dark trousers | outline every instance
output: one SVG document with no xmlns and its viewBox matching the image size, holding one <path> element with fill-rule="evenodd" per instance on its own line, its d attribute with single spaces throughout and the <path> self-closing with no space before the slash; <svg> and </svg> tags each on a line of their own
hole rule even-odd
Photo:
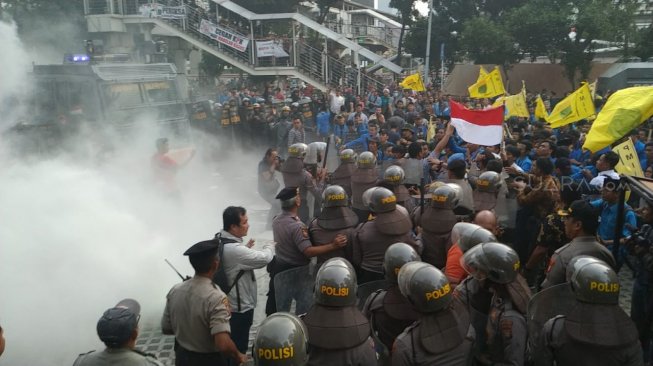
<svg viewBox="0 0 653 366">
<path fill-rule="evenodd" d="M 268 264 L 267 269 L 270 278 L 269 283 L 269 287 L 268 296 L 266 304 L 266 315 L 268 316 L 277 312 L 276 298 L 274 282 L 274 278 L 276 274 L 292 268 L 297 267 L 296 265 L 287 264 L 282 262 L 275 256 L 272 261 Z"/>
<path fill-rule="evenodd" d="M 241 353 L 246 354 L 248 349 L 249 338 L 249 334 L 253 321 L 254 309 L 250 310 L 242 313 L 232 312 L 230 322 L 231 333 L 231 337 L 234 343 L 238 349 Z"/>
<path fill-rule="evenodd" d="M 175 366 L 226 366 L 227 363 L 224 357 L 219 353 L 200 353 L 189 351 L 185 349 L 175 342 Z"/>
<path fill-rule="evenodd" d="M 358 272 L 358 284 L 360 285 L 365 283 L 374 281 L 383 280 L 385 279 L 385 275 L 383 273 L 370 271 L 361 268 Z"/>
</svg>

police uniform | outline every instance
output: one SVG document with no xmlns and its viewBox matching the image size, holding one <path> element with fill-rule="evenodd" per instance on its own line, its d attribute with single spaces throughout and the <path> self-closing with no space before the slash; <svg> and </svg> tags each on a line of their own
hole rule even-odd
<svg viewBox="0 0 653 366">
<path fill-rule="evenodd" d="M 364 205 L 362 197 L 364 192 L 368 189 L 376 186 L 378 179 L 378 171 L 376 167 L 372 168 L 362 168 L 358 167 L 353 173 L 351 177 L 352 201 L 352 208 L 359 218 L 359 222 L 365 222 L 369 213 L 368 208 Z"/>
<path fill-rule="evenodd" d="M 488 315 L 488 319 L 486 331 L 487 339 L 487 355 L 493 363 L 504 363 L 514 365 L 523 365 L 525 358 L 527 337 L 528 333 L 526 325 L 525 308 L 519 310 L 511 297 L 495 293 L 491 301 L 491 307 Z M 527 286 L 524 281 L 524 286 Z"/>
<path fill-rule="evenodd" d="M 309 224 L 309 234 L 311 242 L 316 246 L 332 243 L 338 234 L 342 234 L 348 237 L 350 237 L 357 223 L 358 219 L 355 213 L 347 207 L 325 207 L 315 219 Z M 318 256 L 317 260 L 318 266 L 322 263 L 331 258 L 340 257 L 350 260 L 352 255 L 350 246 L 346 246 L 325 254 Z"/>
<path fill-rule="evenodd" d="M 420 226 L 422 229 L 421 237 L 423 245 L 422 260 L 435 266 L 440 269 L 444 268 L 446 264 L 447 252 L 451 244 L 451 232 L 453 227 L 457 222 L 457 217 L 452 209 L 438 208 L 429 206 L 424 208 L 423 213 L 419 207 L 414 210 L 412 216 L 412 220 L 415 226 Z"/>
<path fill-rule="evenodd" d="M 568 263 L 575 257 L 581 255 L 588 255 L 600 259 L 607 263 L 614 269 L 616 265 L 611 252 L 607 248 L 596 241 L 595 237 L 591 236 L 583 236 L 575 238 L 569 243 L 556 250 L 550 260 L 547 271 L 546 278 L 542 284 L 542 289 L 547 287 L 566 282 L 565 273 Z"/>
<path fill-rule="evenodd" d="M 228 298 L 210 278 L 196 275 L 192 278 L 176 285 L 169 291 L 161 323 L 164 334 L 175 334 L 175 354 L 177 366 L 188 365 L 225 365 L 225 359 L 219 352 L 214 342 L 214 335 L 225 332 L 230 333 L 230 311 Z M 190 256 L 217 253 L 218 241 L 211 240 L 198 243 L 187 250 L 184 254 Z"/>
<path fill-rule="evenodd" d="M 282 173 L 285 187 L 298 187 L 302 202 L 298 214 L 302 222 L 307 223 L 309 222 L 309 210 L 307 198 L 307 192 L 311 192 L 317 203 L 321 200 L 316 186 L 311 176 L 304 168 L 304 161 L 300 158 L 290 156 L 283 164 L 280 169 Z"/>
<path fill-rule="evenodd" d="M 352 198 L 352 185 L 351 178 L 356 168 L 354 162 L 342 162 L 338 167 L 331 175 L 329 181 L 331 184 L 338 185 L 344 188 L 348 196 Z"/>
<path fill-rule="evenodd" d="M 144 353 L 139 351 L 126 348 L 121 348 L 115 349 L 107 348 L 102 351 L 94 351 L 84 354 L 80 354 L 73 364 L 73 366 L 111 366 L 115 365 L 128 366 L 164 366 L 152 355 Z"/>
<path fill-rule="evenodd" d="M 277 243 L 275 247 L 275 255 L 272 261 L 268 266 L 268 271 L 270 276 L 268 297 L 266 305 L 266 314 L 269 315 L 277 312 L 274 281 L 274 277 L 279 273 L 290 269 L 307 265 L 310 263 L 310 259 L 304 255 L 304 251 L 313 245 L 310 240 L 308 227 L 302 222 L 298 216 L 287 210 L 283 210 L 282 213 L 275 217 L 272 224 L 274 241 Z M 293 199 L 297 194 L 297 188 L 293 187 L 285 187 L 275 198 L 283 200 Z"/>
<path fill-rule="evenodd" d="M 354 269 L 348 261 L 342 258 L 332 258 L 324 263 L 316 275 L 315 296 L 315 303 L 302 319 L 308 330 L 309 335 L 308 339 L 311 349 L 307 366 L 351 365 L 368 366 L 377 366 L 377 360 L 370 334 L 369 323 L 356 306 L 356 277 Z"/>
</svg>

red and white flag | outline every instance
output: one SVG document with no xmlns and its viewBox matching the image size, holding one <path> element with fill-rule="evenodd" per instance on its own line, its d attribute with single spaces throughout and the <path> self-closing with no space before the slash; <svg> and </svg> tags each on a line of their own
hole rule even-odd
<svg viewBox="0 0 653 366">
<path fill-rule="evenodd" d="M 486 146 L 496 145 L 502 143 L 503 132 L 504 106 L 483 110 L 470 110 L 466 108 L 461 104 L 451 100 L 450 102 L 451 118 L 451 124 L 455 127 L 458 134 L 464 141 L 475 144 Z"/>
</svg>

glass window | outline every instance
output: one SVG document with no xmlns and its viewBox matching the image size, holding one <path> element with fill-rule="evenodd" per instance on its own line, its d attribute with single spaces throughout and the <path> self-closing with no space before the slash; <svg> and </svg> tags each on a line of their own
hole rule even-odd
<svg viewBox="0 0 653 366">
<path fill-rule="evenodd" d="M 105 101 L 107 108 L 114 109 L 121 109 L 127 107 L 142 105 L 143 101 L 138 83 L 121 83 L 117 84 L 106 84 L 102 86 L 103 97 Z"/>
<path fill-rule="evenodd" d="M 174 82 L 170 81 L 156 81 L 154 82 L 149 82 L 143 83 L 144 88 L 147 98 L 150 103 L 159 103 L 177 101 L 177 95 L 175 86 Z"/>
</svg>

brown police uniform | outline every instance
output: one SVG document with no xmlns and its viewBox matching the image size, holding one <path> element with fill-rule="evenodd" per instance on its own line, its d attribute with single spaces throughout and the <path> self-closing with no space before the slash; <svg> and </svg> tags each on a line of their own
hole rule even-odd
<svg viewBox="0 0 653 366">
<path fill-rule="evenodd" d="M 618 305 L 592 304 L 579 302 L 565 315 L 560 315 L 545 322 L 543 330 L 543 339 L 544 345 L 541 349 L 542 354 L 535 355 L 535 364 L 539 366 L 567 365 L 580 366 L 591 366 L 595 365 L 610 366 L 626 365 L 635 366 L 643 366 L 642 348 L 639 342 L 636 326 L 624 311 Z"/>
<path fill-rule="evenodd" d="M 355 163 L 353 162 L 346 163 L 341 163 L 335 171 L 331 174 L 329 183 L 333 185 L 338 185 L 344 188 L 348 196 L 352 197 L 351 177 L 356 168 Z"/>
<path fill-rule="evenodd" d="M 345 227 L 328 229 L 324 227 L 325 225 L 325 220 L 320 220 L 320 217 L 314 219 L 309 226 L 309 233 L 312 244 L 315 246 L 325 245 L 333 242 L 335 238 L 338 234 L 342 234 L 348 237 L 350 237 L 354 229 L 355 224 L 358 218 L 354 216 L 354 222 L 350 225 Z M 318 266 L 330 258 L 341 257 L 351 261 L 351 246 L 343 247 L 317 257 Z M 322 210 L 321 215 L 323 214 L 325 210 L 330 210 L 330 208 L 326 208 Z"/>
<path fill-rule="evenodd" d="M 449 308 L 436 313 L 426 314 L 413 324 L 407 328 L 397 337 L 392 354 L 392 366 L 428 366 L 432 365 L 455 366 L 464 366 L 469 364 L 474 338 L 474 330 L 465 311 L 464 306 L 455 303 Z"/>
<path fill-rule="evenodd" d="M 415 209 L 416 205 L 414 200 L 410 194 L 407 187 L 403 185 L 397 185 L 393 187 L 393 192 L 397 199 L 397 203 L 405 208 L 408 212 L 412 212 Z"/>
<path fill-rule="evenodd" d="M 389 353 L 397 336 L 402 333 L 405 329 L 419 319 L 420 314 L 416 312 L 410 303 L 400 292 L 397 284 L 393 284 L 387 289 L 378 290 L 368 297 L 363 308 L 363 314 L 368 318 L 376 340 L 380 341 Z"/>
<path fill-rule="evenodd" d="M 285 187 L 298 187 L 302 203 L 299 208 L 298 215 L 302 222 L 307 223 L 309 222 L 309 207 L 306 198 L 309 191 L 314 197 L 317 203 L 319 204 L 321 197 L 315 184 L 310 174 L 304 168 L 304 163 L 302 159 L 294 157 L 289 157 L 282 165 L 280 169 L 282 173 Z"/>
<path fill-rule="evenodd" d="M 377 185 L 379 174 L 377 168 L 367 169 L 356 168 L 351 177 L 352 203 L 352 208 L 357 214 L 359 218 L 359 222 L 364 222 L 367 218 L 369 212 L 368 208 L 364 205 L 362 198 L 364 191 Z"/>
<path fill-rule="evenodd" d="M 566 282 L 566 269 L 569 262 L 575 257 L 581 255 L 588 255 L 604 261 L 614 269 L 616 264 L 611 252 L 604 246 L 597 242 L 595 238 L 591 236 L 583 236 L 575 238 L 569 243 L 556 250 L 551 258 L 547 271 L 546 278 L 542 284 L 542 288 L 564 283 Z"/>
<path fill-rule="evenodd" d="M 196 276 L 191 279 L 175 285 L 168 294 L 165 308 L 161 323 L 162 330 L 166 333 L 174 333 L 176 340 L 175 346 L 176 366 L 187 365 L 221 365 L 226 364 L 215 345 L 213 336 L 218 333 L 230 332 L 230 310 L 227 296 L 208 277 Z"/>
<path fill-rule="evenodd" d="M 509 296 L 502 296 L 495 294 L 492 299 L 490 311 L 488 317 L 486 332 L 487 340 L 487 353 L 485 356 L 494 364 L 523 365 L 525 358 L 527 337 L 528 333 L 526 325 L 526 319 L 523 313 L 517 309 L 515 304 Z"/>
<path fill-rule="evenodd" d="M 406 211 L 402 206 L 397 206 L 394 211 L 377 214 L 373 220 L 365 222 L 359 225 L 353 233 L 352 248 L 353 252 L 352 261 L 355 267 L 359 270 L 360 274 L 358 280 L 359 284 L 375 280 L 381 280 L 384 278 L 383 273 L 383 264 L 385 252 L 390 245 L 399 242 L 403 242 L 415 247 L 418 252 L 420 252 L 419 244 L 413 239 L 410 220 Z"/>
<path fill-rule="evenodd" d="M 457 218 L 452 209 L 441 209 L 430 206 L 423 209 L 423 214 L 421 208 L 416 208 L 412 214 L 412 220 L 415 226 L 420 226 L 422 229 L 421 237 L 423 246 L 423 251 L 421 255 L 422 261 L 429 263 L 442 270 L 446 266 L 447 253 L 451 245 L 451 232 L 453 227 L 457 222 Z"/>
<path fill-rule="evenodd" d="M 336 365 L 377 366 L 377 360 L 373 342 L 370 337 L 370 330 L 368 321 L 360 312 L 356 306 L 340 307 L 323 306 L 315 303 L 303 318 L 309 334 L 308 338 L 311 349 L 307 366 L 329 366 Z"/>
<path fill-rule="evenodd" d="M 309 231 L 306 225 L 295 215 L 289 211 L 284 210 L 281 214 L 274 218 L 273 223 L 273 238 L 276 243 L 275 250 L 275 256 L 272 261 L 268 266 L 268 271 L 270 275 L 269 290 L 266 308 L 266 314 L 269 315 L 276 312 L 276 303 L 274 281 L 274 276 L 278 273 L 293 268 L 310 264 L 310 259 L 305 256 L 303 251 L 312 246 L 309 236 Z"/>
</svg>

